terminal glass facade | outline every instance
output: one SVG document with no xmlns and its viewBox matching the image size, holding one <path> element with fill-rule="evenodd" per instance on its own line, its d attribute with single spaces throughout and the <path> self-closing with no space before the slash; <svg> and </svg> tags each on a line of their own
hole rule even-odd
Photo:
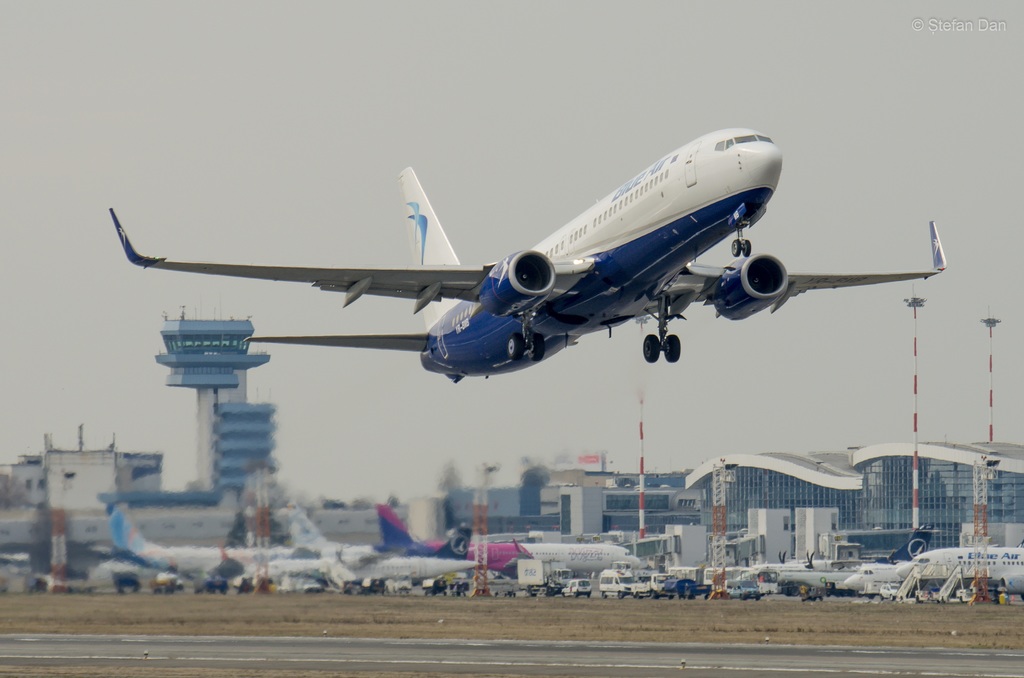
<svg viewBox="0 0 1024 678">
<path fill-rule="evenodd" d="M 837 529 L 853 529 L 859 527 L 861 492 L 857 490 L 842 490 L 821 486 L 780 472 L 753 467 L 740 467 L 735 470 L 735 481 L 727 484 L 726 497 L 727 519 L 727 529 L 731 531 L 748 527 L 748 509 L 789 509 L 823 507 L 839 508 Z M 713 502 L 710 473 L 698 484 L 704 494 L 701 523 L 708 526 L 712 525 L 711 512 Z"/>
<path fill-rule="evenodd" d="M 919 457 L 920 483 L 921 525 L 932 525 L 938 531 L 933 535 L 932 548 L 956 547 L 960 545 L 960 531 L 964 523 L 974 523 L 973 465 L 923 457 Z M 860 469 L 864 476 L 864 528 L 901 529 L 912 525 L 912 457 L 881 457 L 862 465 Z M 1024 523 L 1024 475 L 996 471 L 996 478 L 989 483 L 988 523 Z"/>
</svg>

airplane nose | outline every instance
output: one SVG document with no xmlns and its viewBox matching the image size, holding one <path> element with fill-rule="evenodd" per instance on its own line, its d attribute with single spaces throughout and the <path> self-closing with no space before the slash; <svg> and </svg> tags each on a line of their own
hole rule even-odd
<svg viewBox="0 0 1024 678">
<path fill-rule="evenodd" d="M 900 578 L 905 580 L 911 573 L 915 564 L 911 561 L 909 561 L 898 565 L 895 571 Z"/>
<path fill-rule="evenodd" d="M 781 174 L 783 156 L 781 151 L 773 142 L 760 142 L 741 145 L 740 149 L 743 169 L 748 178 L 749 183 L 753 186 L 768 186 L 775 190 Z"/>
</svg>

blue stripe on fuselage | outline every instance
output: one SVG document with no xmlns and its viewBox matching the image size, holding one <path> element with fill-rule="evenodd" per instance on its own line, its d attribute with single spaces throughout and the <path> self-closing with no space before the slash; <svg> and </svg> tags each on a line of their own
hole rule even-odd
<svg viewBox="0 0 1024 678">
<path fill-rule="evenodd" d="M 745 203 L 751 223 L 756 222 L 772 194 L 770 188 L 759 188 L 734 195 L 682 217 L 646 235 L 594 256 L 596 267 L 567 293 L 539 308 L 533 330 L 545 338 L 545 358 L 555 354 L 576 337 L 606 328 L 640 313 L 657 293 L 687 264 L 733 233 L 735 229 L 728 225 L 728 218 L 741 203 Z M 427 349 L 420 356 L 425 370 L 449 375 L 480 376 L 514 371 L 534 364 L 528 357 L 514 362 L 506 358 L 506 342 L 511 333 L 521 331 L 521 323 L 517 318 L 492 316 L 473 302 L 462 302 L 451 310 L 430 330 Z"/>
</svg>

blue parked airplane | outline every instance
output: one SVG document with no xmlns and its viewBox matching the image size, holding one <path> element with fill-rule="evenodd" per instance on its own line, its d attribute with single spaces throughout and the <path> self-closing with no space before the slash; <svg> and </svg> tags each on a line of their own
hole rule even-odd
<svg viewBox="0 0 1024 678">
<path fill-rule="evenodd" d="M 946 263 L 934 222 L 930 224 L 934 270 L 850 275 L 789 273 L 779 258 L 753 253 L 742 232 L 760 220 L 779 182 L 783 154 L 770 138 L 750 129 L 727 129 L 707 134 L 665 155 L 530 250 L 519 251 L 486 266 L 461 266 L 412 168 L 403 171 L 398 179 L 409 214 L 415 267 L 406 269 L 350 269 L 265 266 L 178 262 L 141 255 L 132 247 L 112 208 L 110 212 L 128 259 L 137 266 L 217 275 L 309 283 L 324 291 L 345 292 L 345 307 L 365 294 L 414 299 L 414 314 L 424 310 L 426 332 L 398 335 L 253 337 L 250 341 L 413 351 L 419 354 L 423 368 L 458 381 L 467 376 L 487 376 L 523 369 L 577 343 L 582 335 L 610 329 L 634 318 L 654 317 L 658 332 L 643 339 L 643 357 L 653 364 L 663 353 L 668 362 L 679 361 L 681 340 L 668 332 L 668 323 L 695 301 L 714 306 L 717 315 L 737 321 L 770 307 L 773 313 L 794 296 L 806 291 L 928 278 L 945 268 Z M 732 235 L 733 263 L 722 267 L 697 264 L 695 258 Z"/>
</svg>

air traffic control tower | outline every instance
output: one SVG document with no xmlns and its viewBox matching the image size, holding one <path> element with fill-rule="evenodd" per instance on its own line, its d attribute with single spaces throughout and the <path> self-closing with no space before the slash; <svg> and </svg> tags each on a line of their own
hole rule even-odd
<svg viewBox="0 0 1024 678">
<path fill-rule="evenodd" d="M 250 471 L 259 465 L 272 465 L 271 456 L 274 445 L 274 405 L 247 403 L 247 370 L 268 363 L 270 355 L 249 353 L 249 344 L 244 340 L 254 334 L 254 327 L 249 320 L 186 320 L 183 315 L 179 320 L 165 320 L 161 333 L 167 352 L 156 356 L 156 362 L 171 369 L 166 385 L 194 389 L 197 394 L 197 481 L 201 489 L 241 492 Z"/>
</svg>

